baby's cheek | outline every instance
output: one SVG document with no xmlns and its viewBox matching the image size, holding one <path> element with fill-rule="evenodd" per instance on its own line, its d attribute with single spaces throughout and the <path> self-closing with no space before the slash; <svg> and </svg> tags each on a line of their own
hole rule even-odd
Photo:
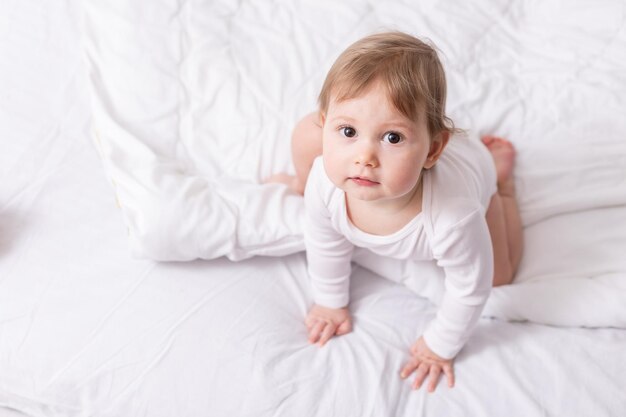
<svg viewBox="0 0 626 417">
<path fill-rule="evenodd" d="M 397 175 L 395 180 L 393 183 L 393 187 L 397 193 L 403 195 L 410 192 L 417 186 L 419 178 L 419 173 L 410 172 L 407 167 L 407 171 Z"/>
<path fill-rule="evenodd" d="M 327 175 L 331 181 L 338 187 L 342 181 L 344 176 L 341 163 L 335 155 L 331 153 L 332 154 L 323 154 L 324 167 Z"/>
</svg>

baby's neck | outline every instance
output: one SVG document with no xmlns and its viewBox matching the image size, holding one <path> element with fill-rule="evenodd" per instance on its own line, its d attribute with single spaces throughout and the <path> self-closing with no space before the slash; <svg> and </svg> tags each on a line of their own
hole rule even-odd
<svg viewBox="0 0 626 417">
<path fill-rule="evenodd" d="M 347 215 L 353 225 L 363 232 L 375 235 L 390 235 L 402 229 L 420 213 L 422 209 L 422 182 L 421 179 L 419 183 L 412 192 L 408 193 L 405 198 L 392 201 L 365 201 L 352 198 L 347 194 L 345 195 Z"/>
</svg>

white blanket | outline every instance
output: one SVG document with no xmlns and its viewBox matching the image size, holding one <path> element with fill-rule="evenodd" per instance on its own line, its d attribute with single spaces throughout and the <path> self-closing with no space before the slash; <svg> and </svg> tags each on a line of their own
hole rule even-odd
<svg viewBox="0 0 626 417">
<path fill-rule="evenodd" d="M 518 147 L 517 188 L 525 231 L 525 255 L 514 285 L 494 290 L 485 315 L 557 325 L 626 327 L 626 118 L 626 37 L 623 3 L 617 0 L 590 4 L 581 0 L 569 3 L 500 1 L 407 3 L 400 1 L 363 2 L 295 1 L 268 6 L 264 3 L 220 1 L 103 2 L 93 0 L 85 2 L 85 47 L 93 93 L 97 142 L 129 230 L 131 250 L 135 256 L 159 260 L 213 259 L 224 255 L 235 261 L 257 255 L 282 255 L 302 250 L 301 228 L 302 200 L 279 186 L 260 186 L 260 180 L 273 172 L 293 170 L 289 157 L 289 133 L 297 119 L 316 107 L 316 95 L 332 61 L 350 42 L 375 31 L 399 29 L 433 41 L 441 51 L 449 82 L 449 113 L 459 126 L 476 135 L 487 133 L 508 137 Z"/>
</svg>

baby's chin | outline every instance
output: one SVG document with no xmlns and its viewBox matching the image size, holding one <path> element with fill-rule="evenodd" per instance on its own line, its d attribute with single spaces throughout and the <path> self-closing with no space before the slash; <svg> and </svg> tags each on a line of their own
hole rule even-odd
<svg viewBox="0 0 626 417">
<path fill-rule="evenodd" d="M 385 198 L 384 194 L 380 188 L 382 186 L 378 185 L 379 186 L 366 187 L 344 186 L 338 186 L 338 188 L 342 189 L 345 193 L 350 199 L 354 199 L 362 201 L 372 202 L 382 200 L 386 199 Z"/>
<path fill-rule="evenodd" d="M 365 202 L 370 202 L 380 204 L 406 204 L 406 199 L 411 197 L 414 193 L 414 188 L 404 192 L 393 193 L 388 189 L 386 189 L 381 185 L 369 187 L 358 187 L 351 184 L 341 184 L 337 187 L 343 190 L 348 198 Z"/>
<path fill-rule="evenodd" d="M 370 195 L 365 195 L 365 193 L 346 192 L 346 193 L 350 199 L 362 201 L 367 202 L 372 202 L 379 201 L 383 200 L 379 197 Z"/>
</svg>

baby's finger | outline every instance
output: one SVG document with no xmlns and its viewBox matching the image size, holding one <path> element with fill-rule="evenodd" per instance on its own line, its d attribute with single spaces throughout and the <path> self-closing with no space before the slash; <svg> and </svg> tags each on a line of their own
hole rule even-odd
<svg viewBox="0 0 626 417">
<path fill-rule="evenodd" d="M 324 322 L 319 321 L 315 323 L 314 323 L 309 331 L 309 342 L 313 344 L 317 342 L 319 339 L 320 335 L 323 330 L 326 323 Z"/>
<path fill-rule="evenodd" d="M 338 336 L 346 334 L 351 332 L 352 330 L 352 325 L 351 320 L 347 320 L 340 324 L 336 331 L 336 333 Z"/>
<path fill-rule="evenodd" d="M 401 370 L 400 377 L 403 379 L 407 378 L 419 365 L 420 361 L 415 359 L 411 359 L 408 363 L 404 365 L 403 369 Z"/>
<path fill-rule="evenodd" d="M 419 389 L 428 374 L 430 369 L 430 365 L 423 362 L 422 362 L 416 371 L 416 377 L 413 384 L 413 389 Z"/>
<path fill-rule="evenodd" d="M 440 366 L 434 365 L 432 365 L 430 371 L 429 377 L 428 392 L 431 392 L 430 393 L 434 392 L 439 381 L 442 370 Z"/>
<path fill-rule="evenodd" d="M 455 383 L 455 378 L 453 368 L 451 364 L 444 364 L 443 366 L 443 370 L 447 378 L 448 384 L 450 388 L 454 387 Z"/>
<path fill-rule="evenodd" d="M 322 332 L 321 335 L 319 342 L 319 346 L 322 347 L 335 333 L 336 329 L 336 325 L 332 323 L 327 323 Z"/>
<path fill-rule="evenodd" d="M 312 315 L 308 315 L 305 319 L 305 323 L 308 330 L 310 330 L 316 323 L 320 321 L 316 316 Z"/>
</svg>

